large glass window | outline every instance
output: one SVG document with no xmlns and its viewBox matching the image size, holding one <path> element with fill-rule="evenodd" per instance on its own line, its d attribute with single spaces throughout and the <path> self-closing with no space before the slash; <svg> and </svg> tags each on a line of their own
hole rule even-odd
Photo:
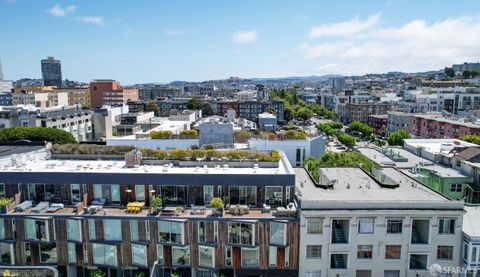
<svg viewBox="0 0 480 277">
<path fill-rule="evenodd" d="M 14 248 L 13 244 L 8 243 L 0 242 L 0 263 L 6 265 L 13 265 L 14 263 L 14 256 L 13 254 Z"/>
<path fill-rule="evenodd" d="M 454 234 L 455 232 L 455 219 L 440 219 L 439 222 L 439 234 Z"/>
<path fill-rule="evenodd" d="M 40 244 L 40 262 L 43 263 L 49 263 L 49 264 L 53 263 L 57 263 L 57 257 L 56 244 L 54 243 L 50 244 Z"/>
<path fill-rule="evenodd" d="M 265 201 L 267 205 L 280 206 L 283 204 L 283 188 L 280 186 L 269 186 L 265 187 Z"/>
<path fill-rule="evenodd" d="M 390 234 L 401 234 L 402 232 L 403 220 L 401 219 L 387 219 L 387 233 Z"/>
<path fill-rule="evenodd" d="M 270 246 L 269 249 L 269 267 L 276 267 L 277 265 L 277 247 L 273 246 Z"/>
<path fill-rule="evenodd" d="M 209 205 L 212 198 L 213 198 L 214 194 L 214 187 L 212 186 L 203 186 L 204 200 L 205 205 Z"/>
<path fill-rule="evenodd" d="M 159 241 L 162 242 L 170 243 L 183 244 L 184 239 L 183 238 L 183 223 L 181 222 L 164 221 L 160 221 L 158 222 L 159 226 Z"/>
<path fill-rule="evenodd" d="M 322 257 L 322 246 L 320 245 L 307 245 L 306 248 L 306 258 L 309 259 L 321 259 Z"/>
<path fill-rule="evenodd" d="M 145 186 L 143 185 L 135 185 L 135 191 L 136 201 L 145 201 Z"/>
<path fill-rule="evenodd" d="M 199 246 L 199 266 L 202 267 L 206 267 L 213 268 L 215 267 L 214 256 L 214 248 L 212 247 L 203 246 Z"/>
<path fill-rule="evenodd" d="M 225 262 L 225 266 L 232 266 L 232 247 L 230 246 L 226 246 Z"/>
<path fill-rule="evenodd" d="M 75 204 L 81 202 L 80 184 L 72 184 L 70 185 L 71 191 L 71 200 L 73 204 Z"/>
<path fill-rule="evenodd" d="M 190 251 L 189 246 L 181 247 L 176 246 L 172 246 L 172 265 L 175 266 L 188 266 L 190 263 Z"/>
<path fill-rule="evenodd" d="M 256 206 L 257 190 L 258 189 L 254 186 L 230 186 L 229 190 L 230 192 L 230 204 L 233 205 L 245 205 Z"/>
<path fill-rule="evenodd" d="M 163 201 L 165 205 L 185 205 L 185 187 L 183 186 L 163 186 L 162 185 L 161 190 Z"/>
<path fill-rule="evenodd" d="M 139 241 L 139 236 L 138 221 L 136 220 L 131 220 L 130 223 L 130 227 L 131 241 Z"/>
<path fill-rule="evenodd" d="M 386 245 L 385 248 L 385 259 L 400 259 L 401 257 L 401 245 Z"/>
<path fill-rule="evenodd" d="M 437 249 L 437 259 L 440 260 L 452 260 L 453 258 L 453 246 L 449 246 L 439 245 Z"/>
<path fill-rule="evenodd" d="M 373 253 L 373 246 L 371 245 L 358 245 L 357 250 L 357 258 L 360 259 L 372 259 Z"/>
<path fill-rule="evenodd" d="M 67 219 L 67 230 L 68 228 L 67 236 L 68 240 L 80 242 L 82 241 L 81 228 L 81 221 L 78 219 Z"/>
<path fill-rule="evenodd" d="M 258 247 L 256 248 L 241 248 L 241 257 L 242 267 L 247 267 L 245 268 L 252 267 L 258 267 L 259 265 L 259 251 Z"/>
<path fill-rule="evenodd" d="M 255 240 L 255 233 L 254 228 L 255 224 L 251 223 L 232 222 L 228 222 L 228 239 L 229 243 L 238 244 L 242 244 L 253 245 Z"/>
<path fill-rule="evenodd" d="M 270 225 L 270 244 L 282 245 L 286 245 L 286 225 L 288 224 L 281 222 L 271 222 Z"/>
<path fill-rule="evenodd" d="M 322 234 L 323 230 L 323 219 L 321 218 L 308 218 L 306 219 L 307 227 L 307 233 L 310 234 Z"/>
<path fill-rule="evenodd" d="M 26 264 L 30 264 L 31 262 L 31 255 L 30 244 L 29 242 L 25 242 L 24 245 L 25 261 Z"/>
<path fill-rule="evenodd" d="M 95 220 L 93 219 L 88 219 L 89 238 L 91 240 L 95 240 L 96 238 L 95 224 Z"/>
<path fill-rule="evenodd" d="M 76 247 L 75 243 L 68 242 L 70 243 L 67 244 L 68 258 L 68 262 L 69 264 L 73 264 L 76 263 L 77 259 L 76 254 Z"/>
<path fill-rule="evenodd" d="M 5 220 L 9 220 L 7 219 L 1 219 L 0 217 L 0 239 L 5 239 Z"/>
<path fill-rule="evenodd" d="M 113 219 L 105 219 L 104 221 L 103 219 L 104 227 L 104 238 L 105 240 L 116 241 L 121 241 L 122 239 L 122 235 L 121 220 Z"/>
<path fill-rule="evenodd" d="M 96 264 L 104 265 L 117 266 L 117 248 L 115 245 L 111 245 L 94 243 L 92 244 L 93 256 L 93 263 Z"/>
<path fill-rule="evenodd" d="M 145 245 L 132 243 L 131 245 L 132 249 L 132 263 L 136 265 L 147 266 L 147 261 L 146 256 L 147 246 Z"/>
<path fill-rule="evenodd" d="M 27 218 L 26 220 L 25 218 L 26 230 L 26 238 L 30 240 L 48 241 L 50 240 L 49 235 L 48 229 L 48 225 L 46 220 L 41 220 L 31 219 Z"/>
<path fill-rule="evenodd" d="M 409 264 L 409 269 L 420 270 L 425 270 L 427 269 L 428 259 L 428 255 L 426 254 L 412 254 L 410 255 Z"/>
<path fill-rule="evenodd" d="M 374 232 L 374 219 L 372 218 L 361 218 L 360 220 L 359 218 L 358 233 L 361 234 L 373 234 Z"/>
<path fill-rule="evenodd" d="M 109 204 L 119 204 L 120 202 L 120 186 L 117 184 L 108 185 L 106 184 L 95 184 L 93 185 L 94 191 L 94 198 L 97 199 L 105 199 L 106 203 Z"/>
<path fill-rule="evenodd" d="M 198 242 L 203 243 L 207 242 L 206 241 L 206 222 L 202 221 L 199 221 L 198 224 Z"/>
<path fill-rule="evenodd" d="M 164 262 L 163 245 L 159 244 L 157 244 L 157 260 L 159 265 L 163 265 L 164 263 Z"/>
</svg>

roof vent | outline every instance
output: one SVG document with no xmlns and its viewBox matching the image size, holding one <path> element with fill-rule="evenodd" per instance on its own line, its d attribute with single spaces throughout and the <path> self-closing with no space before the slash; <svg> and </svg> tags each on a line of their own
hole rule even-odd
<svg viewBox="0 0 480 277">
<path fill-rule="evenodd" d="M 168 163 L 167 165 L 166 163 L 163 167 L 162 171 L 165 172 L 167 172 L 169 167 Z"/>
<path fill-rule="evenodd" d="M 224 164 L 223 167 L 224 170 L 226 170 L 230 167 L 229 166 L 228 164 Z"/>
</svg>

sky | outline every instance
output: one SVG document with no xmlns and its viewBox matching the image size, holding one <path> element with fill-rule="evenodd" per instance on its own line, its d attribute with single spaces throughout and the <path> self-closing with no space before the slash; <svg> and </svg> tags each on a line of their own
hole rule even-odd
<svg viewBox="0 0 480 277">
<path fill-rule="evenodd" d="M 40 60 L 50 55 L 61 60 L 63 77 L 84 82 L 102 78 L 116 79 L 123 84 L 154 82 L 168 82 L 176 80 L 197 81 L 226 78 L 236 76 L 243 78 L 301 76 L 332 74 L 355 75 L 393 71 L 414 72 L 440 69 L 455 63 L 480 61 L 480 0 L 453 1 L 449 0 L 376 1 L 356 0 L 346 1 L 294 0 L 174 0 L 101 0 L 55 0 L 0 0 L 0 58 L 6 79 L 41 78 Z"/>
</svg>

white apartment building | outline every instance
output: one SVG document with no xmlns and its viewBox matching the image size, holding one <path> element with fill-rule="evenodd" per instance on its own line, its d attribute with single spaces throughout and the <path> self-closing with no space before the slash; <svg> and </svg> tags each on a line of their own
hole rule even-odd
<svg viewBox="0 0 480 277">
<path fill-rule="evenodd" d="M 460 261 L 462 230 L 463 202 L 451 201 L 439 194 L 407 177 L 393 168 L 387 168 L 375 171 L 372 177 L 359 168 L 319 168 L 319 184 L 315 185 L 308 173 L 303 168 L 295 168 L 297 194 L 301 200 L 301 214 L 299 264 L 299 276 L 312 277 L 337 276 L 382 276 L 389 277 L 430 276 L 430 268 L 434 263 L 443 266 L 458 266 Z"/>
<path fill-rule="evenodd" d="M 461 276 L 469 276 L 473 277 L 480 276 L 480 206 L 465 206 L 465 211 L 463 222 L 463 227 L 462 231 L 463 235 L 462 249 L 461 260 L 461 267 L 468 271 L 462 273 Z"/>
</svg>

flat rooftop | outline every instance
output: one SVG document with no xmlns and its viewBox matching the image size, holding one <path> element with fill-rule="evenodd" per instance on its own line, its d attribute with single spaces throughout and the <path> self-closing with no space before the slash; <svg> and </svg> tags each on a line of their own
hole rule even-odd
<svg viewBox="0 0 480 277">
<path fill-rule="evenodd" d="M 419 147 L 423 147 L 423 150 L 432 153 L 446 153 L 450 152 L 453 148 L 458 147 L 478 147 L 478 145 L 456 139 L 408 139 L 404 140 L 405 145 L 406 145 L 418 148 Z"/>
<path fill-rule="evenodd" d="M 462 230 L 465 234 L 472 238 L 473 237 L 477 237 L 477 239 L 480 239 L 480 206 L 465 206 L 464 208 L 465 212 L 463 217 L 463 221 Z"/>
<path fill-rule="evenodd" d="M 359 168 L 352 168 L 321 168 L 324 176 L 330 180 L 338 180 L 333 189 L 326 189 L 316 186 L 304 168 L 294 168 L 296 175 L 296 188 L 300 194 L 302 206 L 302 209 L 406 209 L 461 209 L 464 203 L 457 201 L 451 201 L 438 193 L 410 178 L 393 168 L 384 168 L 382 172 L 398 184 L 398 188 L 385 188 L 381 186 L 370 176 Z"/>
</svg>

